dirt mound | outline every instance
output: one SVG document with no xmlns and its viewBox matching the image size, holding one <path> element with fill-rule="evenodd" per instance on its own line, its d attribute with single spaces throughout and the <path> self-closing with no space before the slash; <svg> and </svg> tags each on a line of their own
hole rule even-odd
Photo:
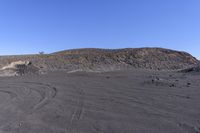
<svg viewBox="0 0 200 133">
<path fill-rule="evenodd" d="M 17 62 L 13 62 L 8 65 L 3 67 L 2 70 L 10 69 L 14 69 L 24 67 L 32 64 L 30 63 L 32 62 L 26 61 L 15 61 Z"/>
<path fill-rule="evenodd" d="M 0 71 L 0 76 L 18 76 L 30 74 L 39 74 L 39 72 L 40 72 L 38 68 L 33 65 L 32 64 L 30 61 L 18 61 L 14 62 L 11 62 L 10 64 L 3 67 L 2 68 Z"/>
</svg>

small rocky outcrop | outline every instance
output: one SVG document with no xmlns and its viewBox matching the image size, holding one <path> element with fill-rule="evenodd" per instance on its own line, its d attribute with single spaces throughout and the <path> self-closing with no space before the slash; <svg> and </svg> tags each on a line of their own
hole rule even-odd
<svg viewBox="0 0 200 133">
<path fill-rule="evenodd" d="M 9 64 L 3 67 L 2 68 L 0 71 L 0 76 L 18 76 L 30 74 L 39 74 L 40 72 L 38 68 L 33 65 L 30 61 L 23 61 L 19 60 L 21 61 L 12 62 Z"/>
<path fill-rule="evenodd" d="M 180 70 L 180 72 L 189 73 L 196 72 L 200 72 L 200 65 L 196 65 L 185 69 Z"/>
</svg>

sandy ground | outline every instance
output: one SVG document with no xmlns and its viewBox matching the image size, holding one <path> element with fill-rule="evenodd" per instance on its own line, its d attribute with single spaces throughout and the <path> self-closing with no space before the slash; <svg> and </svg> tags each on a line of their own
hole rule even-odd
<svg viewBox="0 0 200 133">
<path fill-rule="evenodd" d="M 153 72 L 141 70 L 132 70 L 130 71 L 123 71 L 104 73 L 90 73 L 78 72 L 74 73 L 60 72 L 55 72 L 44 75 L 38 76 L 8 77 L 0 77 L 0 133 L 200 133 L 200 74 L 187 74 L 171 72 Z"/>
</svg>

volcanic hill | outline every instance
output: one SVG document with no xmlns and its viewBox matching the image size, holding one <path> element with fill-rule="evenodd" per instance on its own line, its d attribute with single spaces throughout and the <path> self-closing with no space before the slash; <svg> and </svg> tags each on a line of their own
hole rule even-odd
<svg viewBox="0 0 200 133">
<path fill-rule="evenodd" d="M 143 69 L 162 70 L 176 70 L 181 69 L 188 68 L 199 63 L 197 59 L 188 53 L 184 52 L 160 48 L 137 48 L 115 49 L 104 49 L 88 48 L 84 48 L 86 49 L 81 49 L 67 50 L 49 54 L 26 55 L 10 56 L 0 56 L 0 67 L 2 68 L 9 64 L 13 62 L 20 61 L 29 61 L 33 65 L 39 69 L 43 71 L 50 71 L 61 70 L 74 71 L 78 70 L 83 71 L 106 71 L 119 70 L 137 68 Z"/>
</svg>

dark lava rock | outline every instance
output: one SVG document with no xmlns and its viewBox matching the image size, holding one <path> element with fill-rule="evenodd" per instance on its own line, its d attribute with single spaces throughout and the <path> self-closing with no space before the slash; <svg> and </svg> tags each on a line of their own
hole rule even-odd
<svg viewBox="0 0 200 133">
<path fill-rule="evenodd" d="M 200 65 L 196 65 L 182 70 L 180 72 L 188 73 L 195 72 L 200 72 Z"/>
<path fill-rule="evenodd" d="M 175 84 L 171 84 L 170 87 L 175 87 Z"/>
</svg>

